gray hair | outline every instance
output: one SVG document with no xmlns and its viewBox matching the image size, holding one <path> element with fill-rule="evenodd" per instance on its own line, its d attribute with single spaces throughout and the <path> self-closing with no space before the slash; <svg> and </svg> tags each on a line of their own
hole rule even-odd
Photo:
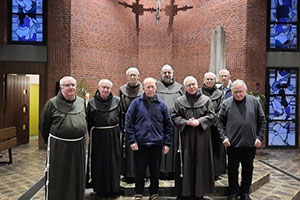
<svg viewBox="0 0 300 200">
<path fill-rule="evenodd" d="M 64 77 L 60 79 L 60 86 L 62 86 L 63 85 L 65 80 L 70 79 L 74 80 L 76 85 L 77 83 L 76 79 L 71 76 L 64 76 Z"/>
<path fill-rule="evenodd" d="M 231 84 L 232 88 L 235 86 L 241 86 L 239 85 L 243 86 L 247 91 L 247 88 L 246 83 L 242 80 L 238 79 L 236 80 Z"/>
<path fill-rule="evenodd" d="M 162 67 L 161 72 L 164 72 L 166 70 L 170 70 L 173 74 L 174 71 L 170 65 L 168 64 L 166 64 Z"/>
<path fill-rule="evenodd" d="M 108 82 L 111 86 L 112 88 L 113 86 L 112 80 L 111 82 L 109 79 L 102 79 L 98 82 L 98 86 L 99 86 L 104 82 Z"/>
<path fill-rule="evenodd" d="M 213 75 L 214 79 L 216 79 L 216 75 L 212 72 L 206 72 L 204 75 L 204 79 L 205 79 L 207 75 Z"/>
<path fill-rule="evenodd" d="M 218 74 L 220 78 L 221 73 L 224 72 L 228 74 L 229 76 L 230 74 L 230 72 L 226 69 L 222 69 L 218 72 L 220 73 Z"/>
<path fill-rule="evenodd" d="M 134 71 L 138 74 L 136 75 L 139 75 L 139 72 L 137 68 L 135 67 L 131 67 L 127 69 L 126 72 L 126 76 L 128 76 L 130 71 Z"/>
<path fill-rule="evenodd" d="M 154 84 L 157 84 L 157 80 L 156 79 L 151 77 L 147 77 L 147 79 L 146 77 L 142 83 L 143 87 L 145 83 L 145 82 L 152 81 L 156 83 Z"/>
<path fill-rule="evenodd" d="M 184 79 L 183 84 L 185 86 L 186 86 L 186 82 L 189 80 L 195 80 L 198 85 L 197 79 L 195 77 L 191 76 L 188 76 Z"/>
</svg>

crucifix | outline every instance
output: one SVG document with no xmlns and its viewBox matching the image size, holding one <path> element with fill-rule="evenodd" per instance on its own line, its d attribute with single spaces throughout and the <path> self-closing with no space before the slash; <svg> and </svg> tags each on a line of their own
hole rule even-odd
<svg viewBox="0 0 300 200">
<path fill-rule="evenodd" d="M 170 17 L 169 18 L 168 30 L 171 30 L 172 28 L 174 18 L 177 14 L 178 11 L 185 11 L 189 9 L 191 9 L 194 7 L 192 6 L 188 6 L 186 5 L 182 7 L 178 7 L 178 5 L 174 5 L 175 1 L 176 0 L 170 0 L 170 5 L 166 5 L 165 9 L 162 10 L 165 10 L 165 14 Z"/>
<path fill-rule="evenodd" d="M 144 13 L 144 11 L 150 11 L 151 13 L 156 11 L 156 9 L 152 7 L 153 8 L 144 8 L 142 4 L 139 4 L 139 0 L 136 0 L 136 2 L 133 2 L 132 5 L 129 4 L 124 1 L 125 2 L 119 2 L 118 0 L 118 4 L 120 4 L 124 6 L 124 7 L 128 7 L 132 9 L 132 11 L 135 15 L 136 23 L 136 27 L 137 35 L 139 35 L 139 29 L 140 31 L 139 24 L 139 16 L 142 16 Z"/>
<path fill-rule="evenodd" d="M 156 0 L 156 12 L 155 16 L 156 20 L 156 24 L 158 24 L 160 17 L 160 12 L 162 9 L 161 8 L 161 4 L 163 0 Z"/>
</svg>

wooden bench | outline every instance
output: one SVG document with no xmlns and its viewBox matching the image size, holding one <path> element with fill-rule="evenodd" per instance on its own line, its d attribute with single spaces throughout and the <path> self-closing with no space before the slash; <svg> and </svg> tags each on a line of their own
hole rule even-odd
<svg viewBox="0 0 300 200">
<path fill-rule="evenodd" d="M 15 127 L 8 127 L 10 128 L 6 128 L 0 129 L 0 152 L 2 152 L 4 150 L 8 150 L 9 156 L 9 161 L 1 162 L 0 163 L 1 164 L 12 164 L 12 153 L 11 148 L 17 146 L 16 129 Z"/>
</svg>

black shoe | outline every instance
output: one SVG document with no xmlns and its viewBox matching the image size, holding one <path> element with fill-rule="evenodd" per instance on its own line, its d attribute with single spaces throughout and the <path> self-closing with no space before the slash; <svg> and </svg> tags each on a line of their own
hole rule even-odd
<svg viewBox="0 0 300 200">
<path fill-rule="evenodd" d="M 202 196 L 203 197 L 195 197 L 196 200 L 208 200 Z"/>
<path fill-rule="evenodd" d="M 129 184 L 135 183 L 135 178 L 133 177 L 123 177 L 122 180 L 123 181 Z"/>
<path fill-rule="evenodd" d="M 221 180 L 220 176 L 215 176 L 215 181 Z"/>
<path fill-rule="evenodd" d="M 250 196 L 248 195 L 250 194 L 244 193 L 242 194 L 240 199 L 243 200 L 251 200 Z"/>
<path fill-rule="evenodd" d="M 232 194 L 228 196 L 227 200 L 238 200 L 238 198 L 236 194 Z"/>
</svg>

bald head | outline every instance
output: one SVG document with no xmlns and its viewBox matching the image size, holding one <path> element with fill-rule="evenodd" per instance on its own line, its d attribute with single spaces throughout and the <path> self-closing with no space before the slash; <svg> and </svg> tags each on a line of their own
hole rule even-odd
<svg viewBox="0 0 300 200">
<path fill-rule="evenodd" d="M 215 74 L 211 72 L 207 72 L 206 74 L 205 72 L 204 79 L 204 85 L 209 88 L 213 88 L 215 84 L 216 80 L 216 76 Z"/>
<path fill-rule="evenodd" d="M 154 97 L 156 93 L 156 81 L 157 83 L 156 79 L 152 78 L 153 77 L 149 77 L 145 79 L 144 79 L 143 83 L 143 87 L 145 95 L 148 97 Z"/>
<path fill-rule="evenodd" d="M 113 84 L 110 80 L 106 79 L 101 79 L 98 84 L 98 89 L 102 98 L 105 99 L 110 95 L 112 86 L 113 86 Z"/>
<path fill-rule="evenodd" d="M 223 69 L 219 71 L 219 79 L 221 82 L 223 87 L 227 87 L 228 86 L 230 82 L 230 76 L 231 78 L 230 73 L 227 69 Z"/>
<path fill-rule="evenodd" d="M 197 93 L 198 83 L 196 78 L 192 76 L 188 76 L 184 79 L 183 83 L 185 91 L 190 94 L 193 95 Z"/>
<path fill-rule="evenodd" d="M 139 74 L 139 73 L 138 69 L 134 67 L 131 67 L 127 69 L 126 73 L 127 79 L 127 83 L 132 86 L 134 86 L 138 84 Z"/>
</svg>

